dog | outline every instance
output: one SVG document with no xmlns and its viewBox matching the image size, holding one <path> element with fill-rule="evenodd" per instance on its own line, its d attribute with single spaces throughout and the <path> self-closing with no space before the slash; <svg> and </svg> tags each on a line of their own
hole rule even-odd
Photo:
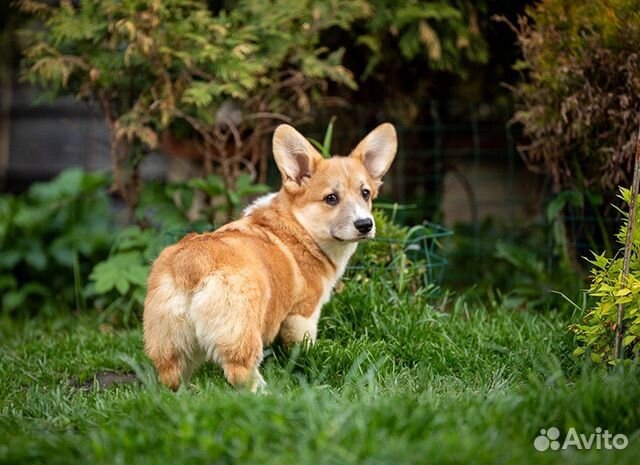
<svg viewBox="0 0 640 465">
<path fill-rule="evenodd" d="M 267 386 L 259 371 L 264 349 L 278 337 L 287 345 L 306 341 L 315 343 L 321 308 L 328 300 L 335 284 L 341 277 L 360 240 L 374 238 L 375 226 L 371 211 L 372 204 L 397 151 L 396 131 L 390 123 L 379 126 L 366 136 L 349 155 L 324 159 L 301 134 L 289 125 L 281 125 L 273 132 L 273 157 L 282 176 L 282 189 L 258 200 L 245 210 L 244 216 L 210 233 L 189 235 L 163 250 L 153 264 L 149 277 L 143 315 L 144 349 L 155 366 L 161 383 L 174 390 L 188 381 L 195 368 L 206 360 L 219 363 L 229 384 L 254 391 Z"/>
</svg>

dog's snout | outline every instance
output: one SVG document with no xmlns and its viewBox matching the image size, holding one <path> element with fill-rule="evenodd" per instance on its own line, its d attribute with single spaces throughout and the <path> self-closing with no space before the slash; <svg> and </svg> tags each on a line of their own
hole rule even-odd
<svg viewBox="0 0 640 465">
<path fill-rule="evenodd" d="M 361 234 L 365 234 L 369 232 L 373 227 L 373 222 L 371 218 L 362 218 L 364 219 L 359 219 L 354 222 L 355 227 Z"/>
</svg>

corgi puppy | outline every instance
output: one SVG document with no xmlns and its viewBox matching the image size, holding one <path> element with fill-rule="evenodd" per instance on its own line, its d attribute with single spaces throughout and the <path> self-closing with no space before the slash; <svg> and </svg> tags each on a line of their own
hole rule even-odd
<svg viewBox="0 0 640 465">
<path fill-rule="evenodd" d="M 155 261 L 149 276 L 143 319 L 144 340 L 146 352 L 156 367 L 160 382 L 175 390 L 183 382 L 187 382 L 194 369 L 204 361 L 214 361 L 220 364 L 229 383 L 235 386 L 245 386 L 254 391 L 266 385 L 258 369 L 263 357 L 263 349 L 277 337 L 287 344 L 315 341 L 321 309 L 343 272 L 359 241 L 375 237 L 375 226 L 371 212 L 372 203 L 396 154 L 397 139 L 394 127 L 386 122 L 368 134 L 349 155 L 324 159 L 300 133 L 288 125 L 278 126 L 273 137 L 273 154 L 282 178 L 282 190 L 259 199 L 245 211 L 245 216 L 210 233 L 188 235 L 177 243 L 164 249 Z"/>
</svg>

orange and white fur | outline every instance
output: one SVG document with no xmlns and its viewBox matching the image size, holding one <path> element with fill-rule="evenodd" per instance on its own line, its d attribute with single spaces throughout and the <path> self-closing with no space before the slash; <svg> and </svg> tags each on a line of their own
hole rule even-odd
<svg viewBox="0 0 640 465">
<path fill-rule="evenodd" d="M 360 240 L 372 238 L 375 233 L 371 205 L 396 154 L 397 140 L 394 127 L 387 123 L 379 126 L 360 142 L 350 155 L 324 159 L 303 136 L 290 126 L 282 125 L 275 130 L 272 150 L 283 181 L 281 190 L 257 200 L 246 210 L 243 217 L 210 233 L 188 235 L 177 243 L 164 249 L 154 263 L 149 277 L 144 312 L 144 337 L 146 352 L 156 367 L 160 381 L 172 389 L 187 381 L 195 368 L 204 361 L 215 361 L 222 366 L 226 378 L 233 386 L 246 386 L 253 391 L 266 385 L 259 371 L 264 348 L 278 336 L 287 344 L 316 340 L 321 309 L 346 267 Z"/>
</svg>

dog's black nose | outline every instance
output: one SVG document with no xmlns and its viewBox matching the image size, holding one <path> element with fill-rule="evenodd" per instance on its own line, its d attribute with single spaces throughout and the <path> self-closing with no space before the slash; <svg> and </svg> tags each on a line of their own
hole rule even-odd
<svg viewBox="0 0 640 465">
<path fill-rule="evenodd" d="M 368 218 L 363 218 L 365 219 L 359 219 L 354 222 L 355 227 L 361 234 L 365 234 L 372 230 L 372 226 L 373 228 L 373 223 L 372 219 Z"/>
</svg>

